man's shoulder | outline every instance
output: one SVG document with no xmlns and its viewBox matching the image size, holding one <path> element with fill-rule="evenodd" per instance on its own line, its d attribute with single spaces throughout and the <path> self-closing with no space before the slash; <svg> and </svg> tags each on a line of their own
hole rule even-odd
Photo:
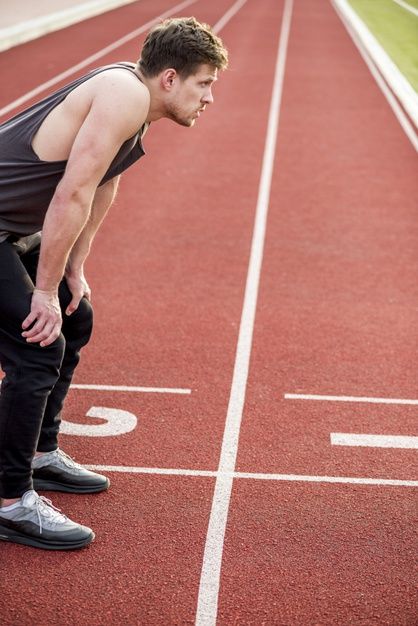
<svg viewBox="0 0 418 626">
<path fill-rule="evenodd" d="M 150 96 L 148 88 L 142 83 L 138 75 L 134 72 L 134 68 L 130 68 L 119 65 L 107 66 L 104 71 L 100 72 L 90 79 L 95 95 L 100 96 L 103 94 L 110 98 L 121 94 L 129 100 L 138 101 L 149 100 Z"/>
<path fill-rule="evenodd" d="M 119 126 L 128 126 L 129 132 L 134 128 L 139 128 L 145 122 L 150 103 L 150 96 L 148 88 L 142 83 L 137 75 L 125 67 L 112 66 L 112 67 L 95 75 L 87 82 L 90 83 L 88 87 L 90 103 L 90 111 L 98 111 L 102 120 L 107 117 L 112 120 L 112 124 L 115 125 L 115 112 L 118 112 Z"/>
</svg>

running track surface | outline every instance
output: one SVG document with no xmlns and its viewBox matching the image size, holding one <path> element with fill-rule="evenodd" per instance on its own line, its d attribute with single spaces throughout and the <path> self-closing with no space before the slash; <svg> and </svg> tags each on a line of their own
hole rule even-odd
<svg viewBox="0 0 418 626">
<path fill-rule="evenodd" d="M 62 435 L 61 446 L 85 465 L 112 466 L 110 492 L 95 496 L 53 495 L 53 502 L 73 518 L 95 528 L 97 539 L 87 550 L 73 553 L 50 553 L 4 543 L 0 546 L 2 623 L 8 626 L 95 625 L 324 625 L 345 624 L 413 626 L 417 618 L 416 587 L 416 449 L 331 445 L 331 433 L 415 436 L 418 408 L 412 404 L 289 398 L 286 393 L 397 399 L 417 399 L 418 229 L 414 202 L 417 192 L 414 151 L 328 0 L 246 1 L 220 32 L 230 51 L 231 67 L 215 87 L 215 102 L 190 131 L 163 121 L 152 127 L 144 141 L 148 156 L 124 175 L 118 199 L 98 235 L 88 268 L 96 312 L 96 332 L 77 372 L 75 383 L 189 389 L 185 394 L 72 389 L 67 402 L 66 422 L 92 425 L 91 406 L 134 413 L 138 425 L 128 433 L 109 437 Z M 174 6 L 174 0 L 143 0 L 1 54 L 0 108 Z M 256 306 L 253 337 L 251 317 L 242 312 L 267 131 L 280 33 L 285 70 L 258 298 L 256 280 L 246 297 Z M 178 12 L 215 24 L 232 5 L 232 0 L 196 1 Z M 137 58 L 143 34 L 92 64 Z M 281 27 L 284 10 L 291 20 L 287 56 Z M 234 481 L 227 471 L 216 476 L 223 442 L 221 469 L 239 472 Z M 248 379 L 244 368 L 252 347 Z M 236 465 L 233 447 L 239 433 Z"/>
</svg>

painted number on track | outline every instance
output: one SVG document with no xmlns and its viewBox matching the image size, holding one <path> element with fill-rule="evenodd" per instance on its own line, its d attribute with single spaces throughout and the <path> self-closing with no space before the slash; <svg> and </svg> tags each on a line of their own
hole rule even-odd
<svg viewBox="0 0 418 626">
<path fill-rule="evenodd" d="M 137 422 L 137 417 L 130 412 L 118 409 L 102 407 L 91 407 L 87 413 L 86 416 L 107 421 L 105 423 L 97 424 L 81 424 L 70 422 L 63 420 L 60 429 L 60 433 L 68 435 L 96 437 L 104 437 L 121 435 L 130 432 L 135 429 Z"/>
</svg>

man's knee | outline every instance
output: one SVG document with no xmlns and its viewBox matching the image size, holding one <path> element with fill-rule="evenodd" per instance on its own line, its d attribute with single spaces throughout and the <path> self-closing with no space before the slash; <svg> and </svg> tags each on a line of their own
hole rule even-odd
<svg viewBox="0 0 418 626">
<path fill-rule="evenodd" d="M 61 334 L 51 345 L 42 347 L 38 344 L 34 344 L 26 343 L 2 348 L 1 363 L 6 374 L 3 391 L 13 388 L 19 389 L 22 384 L 27 385 L 33 390 L 37 389 L 52 388 L 58 379 L 60 374 L 60 370 L 65 350 L 65 337 Z"/>
<path fill-rule="evenodd" d="M 56 340 L 48 346 L 42 347 L 37 343 L 36 348 L 40 347 L 36 352 L 36 356 L 32 355 L 32 360 L 42 363 L 44 362 L 50 364 L 54 369 L 56 368 L 59 372 L 63 358 L 65 350 L 66 344 L 65 338 L 61 332 Z"/>
<path fill-rule="evenodd" d="M 67 342 L 75 342 L 79 348 L 85 346 L 88 342 L 91 336 L 93 327 L 93 310 L 91 304 L 86 298 L 82 298 L 76 311 L 69 316 L 64 316 L 63 327 L 63 332 Z"/>
</svg>

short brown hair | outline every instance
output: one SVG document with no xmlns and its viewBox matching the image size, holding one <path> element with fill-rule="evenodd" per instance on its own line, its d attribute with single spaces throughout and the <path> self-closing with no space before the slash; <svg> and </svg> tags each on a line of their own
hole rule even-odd
<svg viewBox="0 0 418 626">
<path fill-rule="evenodd" d="M 208 64 L 220 70 L 226 69 L 228 62 L 228 54 L 220 38 L 215 35 L 210 26 L 204 23 L 200 23 L 193 17 L 186 18 L 175 18 L 167 19 L 157 25 L 150 31 L 145 40 L 138 63 L 140 69 L 144 75 L 151 78 L 168 68 L 173 68 L 184 78 L 195 73 L 201 64 Z"/>
</svg>

